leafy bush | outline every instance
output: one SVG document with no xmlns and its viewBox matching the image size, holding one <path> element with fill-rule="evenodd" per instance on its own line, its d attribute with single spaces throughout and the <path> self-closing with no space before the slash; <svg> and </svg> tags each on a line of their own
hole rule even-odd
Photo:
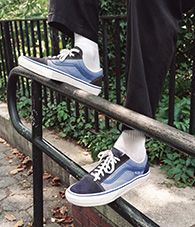
<svg viewBox="0 0 195 227">
<path fill-rule="evenodd" d="M 126 14 L 127 8 L 127 0 L 116 1 L 110 0 L 100 0 L 100 9 L 101 7 L 100 14 L 103 15 L 117 15 Z"/>
<path fill-rule="evenodd" d="M 29 118 L 31 114 L 31 99 L 28 98 L 24 96 L 21 96 L 18 101 L 17 104 L 17 109 L 21 118 L 28 119 L 29 119 Z"/>
<path fill-rule="evenodd" d="M 0 3 L 0 18 L 3 19 L 8 19 L 23 18 L 27 18 L 38 17 L 45 18 L 47 15 L 47 7 L 48 1 L 46 0 L 5 0 L 1 0 Z"/>
<path fill-rule="evenodd" d="M 177 64 L 176 85 L 176 95 L 181 98 L 182 97 L 189 97 L 190 93 L 191 84 L 192 76 L 193 61 L 194 45 L 194 34 L 195 30 L 194 23 L 195 17 L 194 13 L 190 12 L 186 15 L 185 15 L 182 21 L 181 25 L 181 29 L 178 37 L 177 48 L 177 54 L 176 58 Z"/>
<path fill-rule="evenodd" d="M 195 173 L 195 158 L 194 158 L 180 154 L 169 148 L 169 150 L 167 147 L 167 151 L 163 160 L 163 164 L 161 168 L 162 170 L 166 171 L 167 174 L 169 178 L 173 178 L 176 182 L 177 186 L 182 187 L 186 186 L 191 186 L 195 185 L 195 177 L 194 179 Z"/>
<path fill-rule="evenodd" d="M 159 164 L 162 170 L 166 171 L 169 178 L 173 178 L 178 186 L 182 187 L 187 185 L 191 186 L 195 185 L 195 180 L 194 176 L 195 172 L 195 159 L 186 155 L 181 154 L 174 150 L 174 149 L 163 143 L 154 139 L 149 139 L 146 145 L 149 157 L 151 163 Z M 183 98 L 176 97 L 175 102 L 175 111 L 174 120 L 175 118 L 174 124 L 176 128 L 182 131 L 188 132 L 189 127 L 190 101 L 190 97 L 181 97 Z M 162 122 L 167 123 L 168 115 L 168 98 L 165 94 L 161 100 L 160 106 L 159 110 L 156 115 L 157 120 Z"/>
</svg>

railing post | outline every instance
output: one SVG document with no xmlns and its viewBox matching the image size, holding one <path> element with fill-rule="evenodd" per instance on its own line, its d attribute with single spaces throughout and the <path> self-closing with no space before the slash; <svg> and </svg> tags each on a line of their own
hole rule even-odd
<svg viewBox="0 0 195 227">
<path fill-rule="evenodd" d="M 116 82 L 116 102 L 117 104 L 121 104 L 121 56 L 120 39 L 120 20 L 116 19 L 115 22 L 115 66 Z"/>
<path fill-rule="evenodd" d="M 6 21 L 4 22 L 3 23 L 3 33 L 4 31 L 3 42 L 5 55 L 6 59 L 5 57 L 6 63 L 7 71 L 8 75 L 9 73 L 14 66 L 13 59 L 12 47 L 11 40 L 10 32 L 9 23 L 10 22 Z"/>
<path fill-rule="evenodd" d="M 59 35 L 58 31 L 54 28 L 51 28 L 50 31 L 50 35 L 52 46 L 52 55 L 58 55 L 60 50 L 59 49 Z"/>
<path fill-rule="evenodd" d="M 104 98 L 108 100 L 109 96 L 109 92 L 108 94 L 109 88 L 108 71 L 108 37 L 107 24 L 105 20 L 103 19 L 102 18 L 103 35 L 103 60 L 104 76 Z M 108 130 L 109 128 L 109 118 L 107 117 L 105 117 L 105 125 Z"/>
<path fill-rule="evenodd" d="M 43 225 L 43 168 L 42 151 L 36 146 L 34 142 L 36 138 L 42 139 L 42 85 L 35 81 L 32 81 L 32 148 L 33 170 L 33 200 L 34 210 L 33 215 L 34 223 L 33 227 L 42 227 Z"/>
<path fill-rule="evenodd" d="M 168 124 L 172 126 L 174 126 L 174 114 L 175 110 L 174 112 L 175 102 L 175 86 L 176 70 L 176 56 L 174 56 L 170 70 L 169 77 L 169 101 L 168 118 Z"/>
<path fill-rule="evenodd" d="M 189 133 L 195 135 L 195 54 L 194 52 L 194 57 L 193 66 L 192 75 L 191 90 L 191 103 L 190 118 L 190 126 Z"/>
</svg>

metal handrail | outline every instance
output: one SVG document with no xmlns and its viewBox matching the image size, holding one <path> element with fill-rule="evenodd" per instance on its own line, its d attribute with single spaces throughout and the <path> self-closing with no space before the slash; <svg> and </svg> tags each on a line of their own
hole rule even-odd
<svg viewBox="0 0 195 227">
<path fill-rule="evenodd" d="M 43 198 L 42 177 L 41 173 L 42 169 L 42 152 L 45 153 L 72 175 L 79 180 L 87 172 L 73 161 L 66 156 L 52 145 L 42 138 L 42 101 L 41 97 L 42 85 L 44 85 L 55 91 L 59 92 L 63 95 L 76 100 L 126 125 L 144 132 L 145 134 L 158 139 L 183 152 L 190 155 L 195 156 L 195 137 L 152 119 L 132 111 L 116 104 L 113 104 L 108 101 L 73 87 L 64 83 L 58 83 L 31 72 L 21 67 L 15 67 L 10 73 L 8 83 L 8 107 L 11 120 L 15 128 L 19 133 L 33 144 L 33 168 L 34 172 L 33 175 L 34 205 L 34 221 L 35 227 L 39 227 L 43 226 Z M 17 111 L 16 104 L 16 96 L 17 86 L 16 86 L 19 76 L 25 77 L 32 80 L 32 132 L 22 124 Z M 158 225 L 130 204 L 123 199 L 120 198 L 108 205 L 112 208 L 130 223 L 134 226 L 158 226 Z"/>
<path fill-rule="evenodd" d="M 95 96 L 66 84 L 62 83 L 57 84 L 51 80 L 31 72 L 19 66 L 11 71 L 10 75 L 19 75 L 27 78 L 32 79 L 42 84 L 63 95 L 73 99 L 88 106 L 126 125 L 139 130 L 143 132 L 147 135 L 154 138 L 158 139 L 161 141 L 182 152 L 195 157 L 195 137 L 187 133 L 181 131 L 175 128 L 148 117 L 135 112 L 119 105 L 110 102 L 100 97 Z M 26 134 L 25 129 L 21 128 L 21 131 L 18 133 Z M 8 94 L 14 91 L 9 91 L 8 87 Z M 8 102 L 11 101 L 8 96 Z M 25 138 L 28 139 L 29 135 Z"/>
</svg>

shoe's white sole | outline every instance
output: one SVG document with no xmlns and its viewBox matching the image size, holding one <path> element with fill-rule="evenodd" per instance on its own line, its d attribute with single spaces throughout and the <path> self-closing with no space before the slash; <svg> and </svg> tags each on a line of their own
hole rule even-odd
<svg viewBox="0 0 195 227">
<path fill-rule="evenodd" d="M 78 194 L 71 192 L 70 187 L 71 189 L 71 185 L 65 192 L 66 198 L 69 202 L 75 205 L 83 207 L 91 207 L 105 205 L 112 202 L 126 193 L 133 188 L 139 185 L 147 180 L 149 176 L 149 172 L 147 172 L 147 173 L 134 179 L 135 180 L 126 183 L 119 187 L 115 189 L 110 190 L 101 192 L 100 193 L 86 194 Z"/>
<path fill-rule="evenodd" d="M 57 69 L 55 69 L 51 67 L 32 60 L 24 56 L 20 56 L 18 59 L 18 64 L 23 67 L 35 73 L 50 79 L 62 82 L 64 82 L 71 85 L 75 87 L 83 90 L 93 94 L 97 96 L 101 91 L 101 87 L 88 83 L 76 78 Z"/>
</svg>

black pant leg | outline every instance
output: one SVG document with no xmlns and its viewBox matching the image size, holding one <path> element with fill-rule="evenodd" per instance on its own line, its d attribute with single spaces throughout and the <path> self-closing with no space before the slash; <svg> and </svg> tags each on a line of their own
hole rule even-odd
<svg viewBox="0 0 195 227">
<path fill-rule="evenodd" d="M 128 75 L 127 92 L 126 107 L 140 113 L 153 118 L 159 101 L 162 88 L 165 77 L 169 68 L 176 49 L 176 37 L 178 30 L 178 23 L 182 15 L 181 8 L 181 4 L 180 0 L 130 0 L 129 3 L 128 26 L 127 49 L 127 53 L 126 57 L 127 63 L 127 77 Z"/>
<path fill-rule="evenodd" d="M 83 36 L 90 39 L 95 42 L 97 42 L 98 38 L 98 16 L 99 4 L 99 0 L 49 0 L 49 6 L 48 23 L 52 26 L 65 33 L 65 34 L 72 35 L 75 33 L 81 34 Z"/>
</svg>

